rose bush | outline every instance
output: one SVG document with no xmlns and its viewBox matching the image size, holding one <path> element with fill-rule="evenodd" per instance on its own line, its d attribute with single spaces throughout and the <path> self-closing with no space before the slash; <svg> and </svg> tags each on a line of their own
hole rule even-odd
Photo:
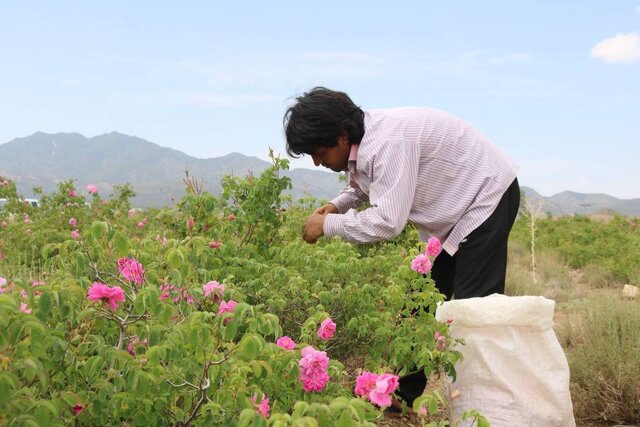
<svg viewBox="0 0 640 427">
<path fill-rule="evenodd" d="M 421 365 L 427 374 L 443 370 L 452 376 L 460 355 L 447 338 L 447 325 L 435 322 L 435 306 L 442 300 L 431 280 L 411 270 L 412 259 L 420 254 L 414 231 L 408 230 L 397 240 L 367 247 L 355 246 L 337 239 L 308 246 L 298 236 L 308 208 L 292 206 L 283 192 L 291 186 L 288 178 L 280 175 L 288 161 L 274 158 L 274 165 L 257 177 L 225 177 L 220 198 L 201 191 L 194 180 L 187 180 L 187 194 L 175 207 L 137 212 L 130 207 L 131 187 L 121 186 L 107 199 L 92 191 L 90 204 L 75 188 L 73 181 L 62 182 L 57 193 L 42 196 L 38 210 L 20 203 L 12 182 L 0 188 L 0 195 L 11 200 L 0 219 L 8 224 L 0 229 L 0 275 L 3 279 L 0 313 L 0 424 L 31 425 L 292 425 L 366 425 L 381 417 L 397 384 L 397 377 Z M 359 393 L 355 379 L 364 372 L 376 377 L 366 393 Z M 345 370 L 344 361 L 350 361 L 350 371 Z"/>
</svg>

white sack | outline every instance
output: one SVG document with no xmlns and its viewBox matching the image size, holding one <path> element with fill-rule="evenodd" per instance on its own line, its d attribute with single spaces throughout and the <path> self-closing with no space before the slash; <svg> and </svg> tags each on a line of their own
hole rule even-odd
<svg viewBox="0 0 640 427">
<path fill-rule="evenodd" d="M 575 423 L 569 387 L 569 367 L 564 353 L 553 330 L 554 301 L 541 297 L 528 296 L 515 297 L 496 294 L 483 298 L 472 298 L 445 302 L 436 310 L 437 321 L 453 320 L 450 330 L 452 338 L 464 338 L 466 345 L 456 347 L 465 357 L 456 367 L 457 381 L 448 385 L 450 392 L 458 389 L 462 395 L 450 402 L 450 419 L 454 424 L 466 410 L 475 409 L 488 419 L 492 427 L 557 427 L 574 427 Z"/>
</svg>

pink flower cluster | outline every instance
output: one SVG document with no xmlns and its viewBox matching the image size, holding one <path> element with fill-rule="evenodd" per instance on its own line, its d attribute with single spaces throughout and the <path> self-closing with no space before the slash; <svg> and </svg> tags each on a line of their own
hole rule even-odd
<svg viewBox="0 0 640 427">
<path fill-rule="evenodd" d="M 326 318 L 321 324 L 319 329 L 317 333 L 318 337 L 323 340 L 328 340 L 332 338 L 336 330 L 336 325 L 331 318 Z"/>
<path fill-rule="evenodd" d="M 366 371 L 364 371 L 356 380 L 355 393 L 360 396 L 368 398 L 373 403 L 381 407 L 387 407 L 391 405 L 391 394 L 399 387 L 399 377 L 392 374 L 382 374 L 380 375 Z"/>
<path fill-rule="evenodd" d="M 124 291 L 119 286 L 109 287 L 108 285 L 97 282 L 94 282 L 92 286 L 89 288 L 87 298 L 92 301 L 101 301 L 105 303 L 114 311 L 118 308 L 119 303 L 125 301 Z"/>
<path fill-rule="evenodd" d="M 279 338 L 276 342 L 276 345 L 287 350 L 291 350 L 295 348 L 296 344 L 289 336 L 284 336 Z"/>
<path fill-rule="evenodd" d="M 268 400 L 263 392 L 262 397 L 260 403 L 257 403 L 257 395 L 254 395 L 251 399 L 252 403 L 253 403 L 257 413 L 262 416 L 266 418 L 270 417 L 269 416 L 270 407 L 269 402 L 269 398 Z"/>
<path fill-rule="evenodd" d="M 299 378 L 303 385 L 303 387 L 306 392 L 316 391 L 321 392 L 329 381 L 328 369 L 329 359 L 324 351 L 315 350 L 312 346 L 308 346 L 301 350 L 302 357 L 299 363 L 300 373 Z"/>
<path fill-rule="evenodd" d="M 425 253 L 418 254 L 411 262 L 411 268 L 412 270 L 422 274 L 426 274 L 431 271 L 432 265 L 431 261 L 429 257 L 436 257 L 440 253 L 442 248 L 439 240 L 435 237 L 431 237 L 428 241 L 425 249 Z"/>
<path fill-rule="evenodd" d="M 137 284 L 141 284 L 143 279 L 143 274 L 144 274 L 142 265 L 134 258 L 120 258 L 118 261 L 118 265 L 119 271 L 124 278 Z"/>
<path fill-rule="evenodd" d="M 214 301 L 219 301 L 224 294 L 225 290 L 225 285 L 221 284 L 216 281 L 209 281 L 207 284 L 203 285 L 204 296 L 208 298 L 211 294 Z"/>
</svg>

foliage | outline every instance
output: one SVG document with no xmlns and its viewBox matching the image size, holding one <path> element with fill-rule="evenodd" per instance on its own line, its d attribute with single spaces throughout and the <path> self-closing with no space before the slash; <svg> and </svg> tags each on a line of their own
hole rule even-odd
<svg viewBox="0 0 640 427">
<path fill-rule="evenodd" d="M 572 268 L 582 269 L 590 265 L 595 270 L 604 270 L 610 273 L 612 280 L 621 283 L 636 283 L 640 277 L 640 268 L 637 261 L 640 257 L 640 219 L 616 216 L 609 222 L 593 220 L 585 216 L 576 215 L 556 218 L 547 217 L 536 219 L 536 245 L 540 248 L 550 249 L 558 252 Z M 530 247 L 531 242 L 530 231 L 527 216 L 523 214 L 515 223 L 511 235 L 512 240 L 523 243 Z"/>
<path fill-rule="evenodd" d="M 443 370 L 453 376 L 460 355 L 453 342 L 446 348 L 436 348 L 435 332 L 447 337 L 447 325 L 435 322 L 435 306 L 442 299 L 431 280 L 410 270 L 411 259 L 419 252 L 414 231 L 405 232 L 398 240 L 365 247 L 354 246 L 336 239 L 313 245 L 304 244 L 298 235 L 308 209 L 294 206 L 280 194 L 291 185 L 279 172 L 289 166 L 286 160 L 273 158 L 273 165 L 257 177 L 225 177 L 220 198 L 199 191 L 195 184 L 174 208 L 141 211 L 130 209 L 129 200 L 133 193 L 128 185 L 117 188 L 109 199 L 95 193 L 86 198 L 78 194 L 73 181 L 61 182 L 57 193 L 42 195 L 39 209 L 21 203 L 12 184 L 0 190 L 11 201 L 0 215 L 0 276 L 7 279 L 0 296 L 0 424 L 19 425 L 243 425 L 369 425 L 383 416 L 382 410 L 353 395 L 354 380 L 359 371 L 347 371 L 342 361 L 362 357 L 362 370 L 403 373 L 422 365 L 427 374 Z M 328 353 L 330 383 L 319 393 L 304 392 L 299 380 L 300 349 L 310 345 Z M 122 290 L 123 300 L 116 302 L 114 311 L 103 300 L 89 301 L 87 292 L 96 282 Z M 336 335 L 330 340 L 319 339 L 316 329 L 329 316 L 338 325 Z M 139 280 L 122 269 L 123 260 L 139 262 L 144 271 Z M 272 406 L 269 418 L 261 415 L 254 400 L 264 394 Z M 215 280 L 226 287 L 222 295 L 206 295 L 204 285 Z M 285 350 L 274 343 L 285 334 L 298 342 L 294 350 Z M 222 303 L 238 302 L 229 312 L 222 313 Z"/>
</svg>

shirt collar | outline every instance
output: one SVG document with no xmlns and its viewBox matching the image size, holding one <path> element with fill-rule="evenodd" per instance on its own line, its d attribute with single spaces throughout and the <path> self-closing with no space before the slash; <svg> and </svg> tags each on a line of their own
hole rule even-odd
<svg viewBox="0 0 640 427">
<path fill-rule="evenodd" d="M 351 147 L 348 160 L 350 162 L 354 162 L 357 160 L 357 156 L 359 145 L 360 144 L 352 144 Z"/>
</svg>

